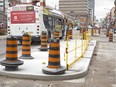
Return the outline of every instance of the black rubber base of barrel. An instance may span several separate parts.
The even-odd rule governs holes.
[[[39,48],[40,51],[48,51],[48,48]]]
[[[18,58],[22,59],[35,59],[31,56],[23,56],[23,55]]]
[[[53,75],[64,74],[66,70],[66,68],[62,66],[59,68],[54,68],[56,69],[50,68],[49,69],[46,65],[46,67],[43,67],[42,72],[45,74]]]
[[[5,70],[10,71],[18,70],[18,66],[23,64],[24,62],[19,60],[13,61],[3,60],[2,62],[1,60],[1,65],[5,66]]]
[[[8,71],[13,71],[18,70],[18,66],[5,66],[5,70]]]

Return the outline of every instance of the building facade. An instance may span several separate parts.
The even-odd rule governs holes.
[[[115,29],[116,29],[116,0],[114,2],[115,7],[114,14],[114,20],[113,24]]]
[[[5,9],[5,0],[0,0],[0,22],[3,22],[4,21]]]
[[[92,17],[91,18],[94,18],[93,14],[94,15],[93,13],[95,12],[93,12],[94,10],[93,11],[94,7],[93,3],[94,5],[94,0],[90,1],[92,0],[59,0],[59,9],[64,13],[68,15],[74,16],[75,18],[80,20],[81,25],[84,26],[89,24],[90,19],[89,20],[90,16]],[[90,8],[91,6],[92,12],[89,11],[91,11]],[[90,14],[91,12],[92,14],[92,16]]]
[[[87,16],[89,12],[89,4],[88,0],[59,0],[59,9],[65,13],[69,15],[76,16],[80,16],[78,15],[83,16]]]
[[[91,24],[93,24],[93,23],[95,20],[94,16],[95,12],[94,14],[95,10],[95,0],[89,0],[89,14],[90,12],[89,16]]]

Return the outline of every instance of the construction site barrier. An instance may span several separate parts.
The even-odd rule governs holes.
[[[77,34],[72,36],[74,37],[73,41],[74,39],[74,44],[69,43],[69,40],[70,36],[67,37],[66,44],[66,50],[64,59],[66,62],[66,68],[67,70],[76,62],[83,57],[83,55],[85,52],[88,46],[90,41],[92,38],[91,39],[91,34],[87,32],[85,32],[83,33],[86,39],[82,39],[81,41],[81,37]],[[70,56],[71,58],[73,54],[74,56],[74,57],[70,59]]]
[[[31,43],[30,39],[31,41],[31,36],[30,35],[26,33],[26,35],[25,33],[22,37],[22,56],[19,58],[26,59],[33,59],[33,57],[31,55]]]
[[[61,74],[65,73],[65,69],[66,71],[65,67],[61,66],[60,61],[60,44],[59,39],[51,39],[49,50],[49,56],[48,60],[49,58],[48,62],[48,66],[43,68],[43,70],[42,68],[43,73],[48,74]]]
[[[8,36],[6,42],[6,59],[1,62],[1,65],[5,66],[5,70],[10,71],[17,70],[19,65],[22,65],[23,63],[23,61],[19,60],[18,61],[17,47],[17,39],[16,38],[12,36]]]
[[[48,49],[48,48],[47,45],[48,47],[47,43],[48,45],[47,40],[47,33],[43,31],[42,30],[41,39],[41,44],[40,51],[47,51]]]

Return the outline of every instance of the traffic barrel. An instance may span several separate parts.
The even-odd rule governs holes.
[[[55,31],[54,34],[54,38],[59,39],[60,35],[59,37],[60,32],[59,31]]]
[[[91,32],[92,37],[94,34],[94,29],[92,27]]]
[[[113,42],[113,33],[111,31],[109,34],[109,42]]]
[[[100,27],[98,30],[99,36],[101,32],[101,31]]]
[[[84,31],[82,34],[82,40],[86,40],[86,33],[88,32]]]
[[[47,43],[47,33],[43,31],[42,30],[41,39],[41,44],[40,51],[47,51],[48,50]]]
[[[5,66],[5,70],[9,71],[13,71],[18,69],[18,66],[23,64],[24,62],[20,60],[18,60],[18,59],[17,55],[18,57],[17,52],[17,38],[16,38],[12,36],[8,36],[6,42],[6,59],[2,61],[1,60],[1,65]]]
[[[67,40],[67,38],[69,35],[69,30],[66,30],[66,35],[65,40]]]
[[[72,30],[69,30],[70,39],[72,39]]]
[[[48,66],[44,67],[43,67],[42,71],[44,72],[42,73],[49,74],[64,74],[66,69],[65,67],[61,66],[60,61],[60,44],[59,39],[51,39],[50,43],[49,52],[49,56],[48,60],[49,58],[48,62]]]
[[[106,36],[109,37],[109,30],[107,28],[106,32]]]
[[[30,39],[31,41],[31,36],[30,35],[26,33],[26,35],[25,33],[22,37],[22,56],[20,56],[20,58],[25,59],[32,59],[33,57],[31,55],[31,43]]]

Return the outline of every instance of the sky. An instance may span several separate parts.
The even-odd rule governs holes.
[[[96,0],[95,3],[95,14],[97,19],[104,18],[105,17],[107,13],[109,13],[112,7],[114,7],[114,0]]]
[[[111,11],[110,10],[113,6],[114,8],[114,0],[95,0],[95,15],[97,19],[103,18],[107,15],[105,14]],[[55,4],[58,9],[59,0],[46,0],[46,4],[52,7],[55,7]]]

